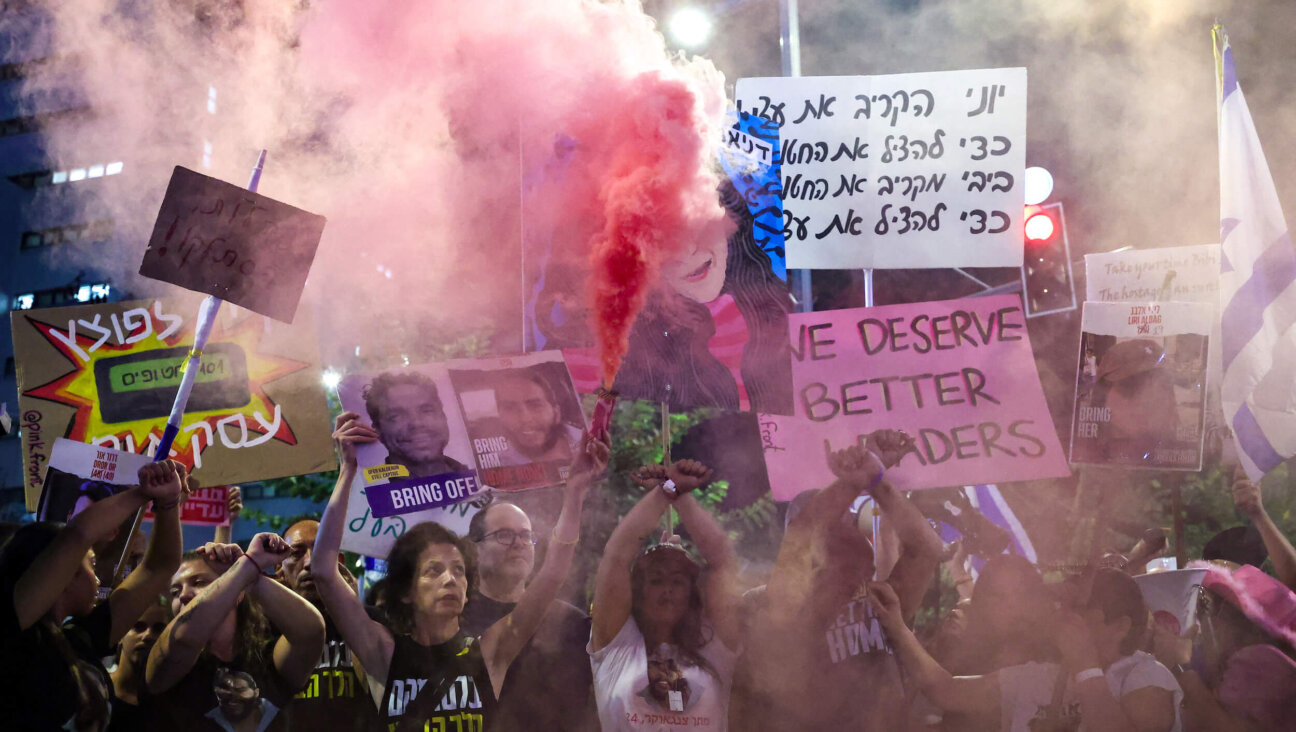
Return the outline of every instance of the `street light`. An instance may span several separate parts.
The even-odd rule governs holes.
[[[685,7],[675,12],[671,17],[668,24],[669,33],[674,41],[681,47],[692,50],[698,49],[705,45],[711,36],[713,25],[711,17],[701,9],[694,7]]]

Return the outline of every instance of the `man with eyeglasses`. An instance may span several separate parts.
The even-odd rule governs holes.
[[[499,699],[494,730],[597,730],[592,693],[592,672],[584,649],[590,634],[590,616],[564,601],[553,601],[539,629],[509,668]],[[468,536],[477,546],[479,579],[460,619],[461,630],[474,637],[511,612],[523,594],[535,564],[536,546],[539,540],[526,513],[516,505],[496,501],[472,516]]]

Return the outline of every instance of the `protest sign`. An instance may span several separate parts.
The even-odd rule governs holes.
[[[211,527],[230,525],[230,518],[228,510],[228,486],[218,486],[207,488],[200,488],[189,495],[181,506],[180,523],[186,525],[209,526]],[[156,518],[150,507],[143,516],[144,521],[151,521]]]
[[[717,156],[726,175],[746,203],[753,217],[752,230],[755,243],[769,258],[773,272],[779,279],[787,281],[784,238],[779,137],[778,128],[765,119],[745,113],[738,116],[730,127],[722,131],[722,141]]]
[[[59,437],[150,455],[159,442],[182,375],[179,368],[193,340],[193,305],[188,300],[146,300],[12,312],[11,321],[16,361],[27,502],[34,509],[54,438]],[[218,318],[203,358],[187,412],[168,456],[186,464],[203,483],[219,485],[331,470],[335,463],[313,329],[308,322],[290,328],[251,313],[226,310]]]
[[[176,165],[139,271],[141,275],[214,296],[284,322],[292,322],[326,219],[243,188]]]
[[[152,462],[149,457],[59,438],[54,440],[36,513],[38,520],[66,522],[89,505],[137,485],[139,468]],[[133,519],[133,515],[126,522],[127,528]]]
[[[1202,303],[1164,302],[1142,304],[1088,302],[1084,305],[1071,443],[1071,462],[1153,469],[1196,470],[1201,469],[1206,395],[1206,373],[1212,307]]]
[[[1208,384],[1218,384],[1222,368],[1220,357],[1219,306],[1220,246],[1216,244],[1115,252],[1086,255],[1086,300],[1096,302],[1137,302],[1166,301],[1197,302],[1210,304],[1212,324],[1208,374]]]
[[[36,513],[39,521],[67,522],[90,505],[138,485],[138,471],[152,461],[149,457],[59,438],[54,440],[44,475]],[[122,555],[136,515],[132,512],[109,538],[96,545],[95,571],[103,588],[113,588],[113,571],[117,561]]]
[[[787,500],[803,490],[825,487],[834,479],[826,462],[827,453],[854,444],[878,428],[903,429],[915,438],[916,444],[887,475],[903,490],[1058,477],[1069,472],[1046,405],[1033,359],[1020,300],[1012,295],[798,314],[789,317],[796,409],[795,416],[760,415],[764,454],[775,500]]]
[[[439,508],[473,499],[487,489],[511,490],[552,485],[565,481],[585,420],[560,352],[544,352],[509,358],[464,360],[399,368],[376,374],[349,375],[340,383],[339,396],[344,408],[367,416],[381,436],[379,441],[356,448],[368,505],[375,519]]]
[[[449,376],[463,414],[482,482],[498,491],[558,484],[566,480],[568,468],[578,451],[585,418],[571,378],[561,353],[551,351],[510,358],[477,361],[469,368],[451,365]]]
[[[367,556],[386,558],[394,542],[409,529],[420,523],[435,522],[462,536],[467,535],[471,518],[479,509],[481,501],[470,501],[386,517],[374,515],[367,492],[373,489],[380,489],[386,495],[392,492],[384,485],[366,487],[363,472],[355,478],[347,508],[341,549]]]
[[[1180,635],[1187,635],[1195,624],[1198,601],[1198,589],[1207,572],[1204,568],[1192,568],[1183,570],[1163,571],[1134,577],[1141,591],[1155,624],[1162,629]]]
[[[747,78],[738,80],[735,93],[738,110],[769,119],[780,132],[784,224],[788,267],[813,269],[1020,266],[1022,262],[1023,179],[1025,167],[1027,76],[1024,67],[873,76]]]

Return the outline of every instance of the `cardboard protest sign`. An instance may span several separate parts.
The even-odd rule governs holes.
[[[194,291],[206,293],[284,322],[291,323],[324,228],[325,218],[177,165],[174,170],[139,271],[141,275],[171,283]]]
[[[1134,578],[1141,591],[1155,624],[1165,630],[1180,635],[1186,635],[1195,623],[1198,600],[1198,589],[1207,572],[1204,568],[1165,571],[1140,575]]]
[[[551,351],[517,357],[475,362],[475,368],[450,367],[449,376],[463,414],[482,482],[497,490],[508,490],[558,484],[566,480],[569,466],[577,454],[585,420],[571,377],[560,353]]]
[[[1025,480],[1066,475],[1069,470],[1046,405],[1033,358],[1020,299],[1012,295],[798,314],[789,317],[796,409],[795,416],[761,415],[762,442],[775,500],[787,500],[803,490],[827,486],[834,478],[826,463],[827,452],[854,444],[876,429],[905,429],[917,443],[887,475],[902,489],[912,489]]]
[[[813,269],[1020,266],[1022,262],[1027,87],[1024,67],[873,76],[747,78],[738,80],[735,95],[739,111],[767,118],[779,129],[788,267]]]
[[[36,512],[38,520],[67,522],[90,505],[138,485],[138,471],[152,461],[149,457],[59,438],[53,441]],[[121,557],[135,517],[131,514],[110,538],[96,546],[96,572],[104,589],[115,587],[112,575],[117,559]]]
[[[182,505],[180,518],[181,524],[203,526],[225,526],[231,524],[228,508],[228,486],[217,486],[208,488],[201,488],[191,493]],[[150,507],[145,513],[143,519],[150,522],[156,518]]]
[[[193,341],[193,315],[197,309],[190,301],[146,300],[12,312],[11,321],[16,360],[27,502],[34,509],[54,438],[61,437],[147,455],[159,444],[181,377],[179,367]],[[203,484],[218,485],[330,470],[336,467],[313,330],[308,322],[288,328],[253,313],[222,310],[213,329],[181,429],[168,455],[189,467]]]
[[[1211,306],[1200,303],[1165,302],[1144,304],[1087,302],[1084,306],[1071,443],[1071,462],[1153,469],[1200,470],[1203,445],[1208,345],[1211,322]]]

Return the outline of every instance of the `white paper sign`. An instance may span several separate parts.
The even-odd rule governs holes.
[[[736,100],[739,111],[759,115],[780,126],[788,267],[813,269],[1017,266],[1022,264],[1027,74],[1024,67],[875,76],[749,78],[737,81]]]

